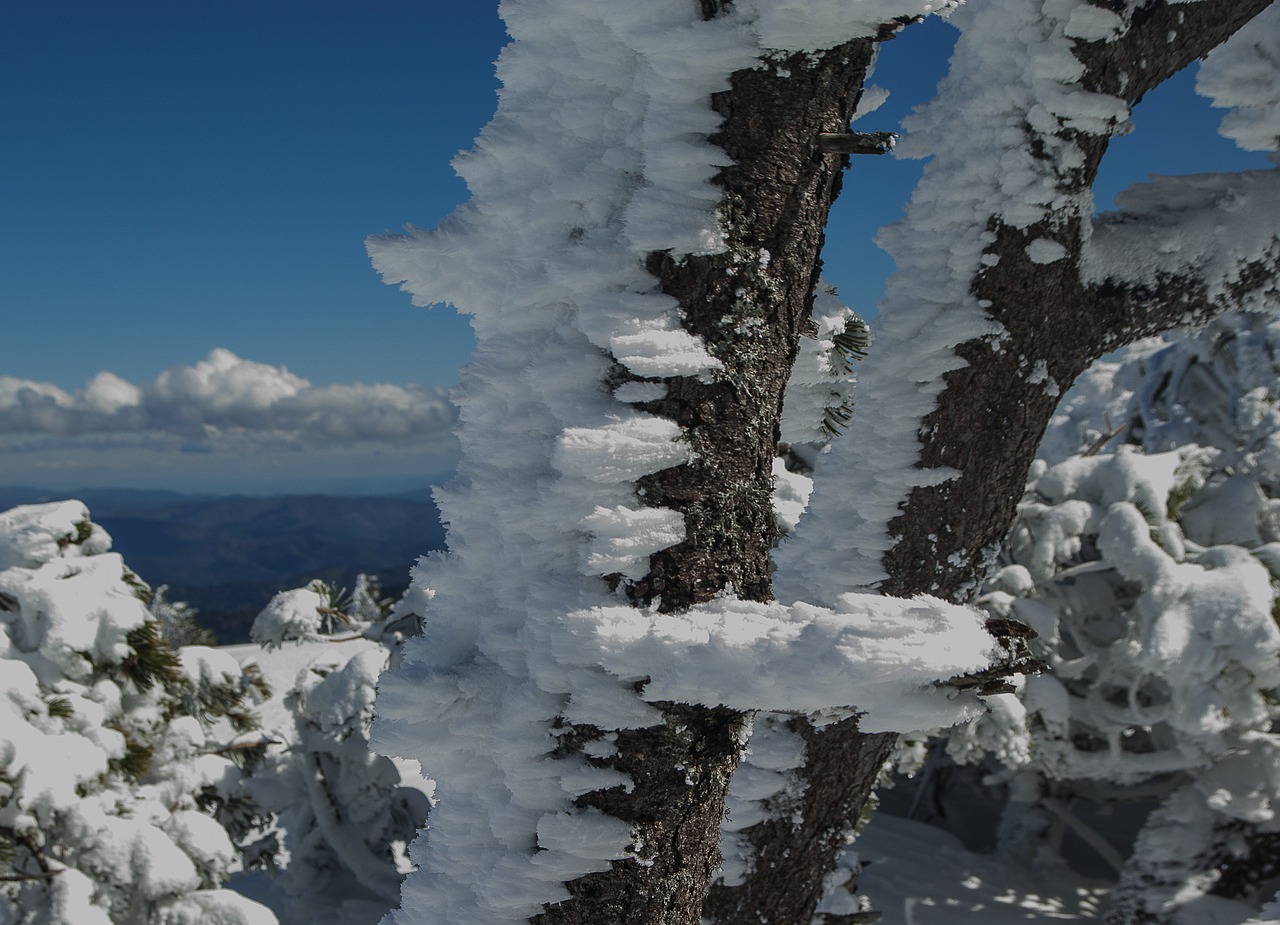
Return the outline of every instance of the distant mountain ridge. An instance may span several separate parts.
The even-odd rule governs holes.
[[[93,520],[105,528],[128,565],[152,586],[170,585],[169,599],[187,601],[199,610],[198,620],[215,632],[222,644],[246,641],[252,619],[276,591],[297,587],[314,577],[349,588],[359,572],[376,575],[387,592],[397,595],[407,586],[411,564],[428,551],[444,548],[444,528],[428,490],[381,496],[287,495],[265,497],[202,495],[134,489],[90,489],[62,492],[16,487],[0,487],[0,510],[18,505],[77,498],[88,506]]]

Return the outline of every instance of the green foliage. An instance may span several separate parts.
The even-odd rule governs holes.
[[[279,835],[270,830],[273,822],[272,813],[263,813],[253,800],[241,795],[227,795],[212,787],[206,787],[195,798],[197,806],[202,812],[213,817],[227,832],[238,849],[245,870],[268,869],[274,871],[276,857],[280,850]],[[252,766],[256,768],[266,754],[264,745]]]
[[[852,372],[854,363],[865,359],[870,346],[871,338],[870,326],[860,317],[854,314],[848,320],[843,331],[833,336],[832,341],[840,358],[838,367],[846,375]]]
[[[69,698],[63,697],[53,697],[46,701],[46,705],[48,714],[51,718],[70,719],[74,714]]]
[[[126,640],[132,652],[121,663],[122,672],[141,691],[148,691],[158,683],[166,689],[172,689],[183,681],[180,671],[181,664],[176,652],[166,639],[159,621],[149,620],[128,633]]]
[[[840,436],[844,431],[853,415],[852,405],[845,403],[833,406],[829,406],[824,409],[824,417],[820,428],[826,436],[833,438]]]
[[[188,686],[181,698],[182,712],[196,717],[203,724],[207,724],[218,718],[226,718],[236,732],[241,733],[260,729],[260,720],[250,702],[250,689],[255,688],[269,696],[269,689],[260,676],[246,674],[240,683],[232,682],[204,687],[198,691]]]
[[[153,592],[147,583],[131,570],[125,567],[122,576],[122,580],[132,591],[135,597],[145,605],[151,606],[153,598]]]
[[[81,546],[92,537],[94,526],[87,518],[74,523],[74,534],[63,535],[57,540],[58,549],[65,549],[71,546]]]
[[[386,620],[394,606],[394,599],[384,596],[378,579],[374,576],[359,574],[354,588],[348,589],[317,579],[310,582],[307,587],[321,596],[325,602],[319,610],[323,618],[322,631],[330,634],[342,628],[360,629],[356,624],[379,623]]]
[[[126,743],[123,756],[117,759],[111,759],[108,763],[109,768],[113,771],[132,780],[141,780],[150,771],[154,754],[154,749],[150,744],[138,740],[136,736],[129,731],[113,727],[124,734]]]
[[[1131,502],[1149,525],[1158,526],[1161,522],[1160,513],[1154,508],[1149,500],[1140,496],[1131,499]]]
[[[842,378],[852,374],[854,364],[865,359],[870,345],[871,331],[865,321],[855,314],[849,317],[843,330],[832,337],[831,366]],[[847,400],[825,408],[821,429],[827,437],[834,438],[843,434],[853,416],[853,402]]]

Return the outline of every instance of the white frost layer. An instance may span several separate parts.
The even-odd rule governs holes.
[[[691,459],[688,446],[679,442],[682,432],[676,422],[647,415],[636,415],[626,419],[614,420],[595,428],[571,427],[565,429],[557,440],[551,463],[565,475],[603,484],[631,482],[643,475],[683,464]]]
[[[807,507],[812,489],[813,480],[806,476],[788,471],[781,458],[775,458],[772,465],[773,471],[773,490],[771,496],[775,517],[784,533],[791,534],[795,529],[801,516]]]
[[[1280,149],[1280,85],[1276,78],[1280,52],[1280,8],[1273,5],[1265,9],[1223,44],[1211,52],[1197,73],[1196,90],[1211,99],[1214,106],[1232,110],[1223,118],[1219,131],[1245,149],[1266,151]]]
[[[631,509],[623,507],[609,509],[601,507],[584,519],[583,524],[593,536],[585,572],[603,575],[618,573],[634,579],[642,578],[648,571],[648,557],[655,552],[682,542],[685,537],[684,515],[670,509],[654,508]]]
[[[734,6],[742,14],[752,19],[762,47],[782,51],[811,51],[830,47],[838,41],[843,42],[854,38],[875,36],[882,27],[904,17],[915,17],[948,10],[959,4],[960,0],[917,0],[905,3],[901,0],[860,0],[853,2],[838,0],[742,0]]]
[[[742,885],[752,870],[755,851],[744,831],[771,818],[783,817],[798,811],[798,803],[806,786],[796,771],[805,764],[806,745],[802,736],[788,728],[789,717],[779,714],[761,714],[754,718],[747,747],[744,751],[739,766],[731,780],[726,799],[726,811],[721,823],[721,843],[722,865],[720,881],[728,887]]]
[[[1280,236],[1275,217],[1280,211],[1280,169],[1245,172],[1164,177],[1130,187],[1116,197],[1118,210],[1099,217],[1085,256],[1084,274],[1089,281],[1151,282],[1179,277],[1204,281],[1210,300],[1225,297],[1255,263],[1274,267],[1280,260]],[[1231,303],[1232,307],[1255,311],[1266,307],[1263,295],[1253,295],[1250,301]]]
[[[977,700],[934,685],[936,681],[988,666],[995,646],[978,612],[926,596],[911,600],[845,593],[831,610],[801,603],[789,606],[729,599],[702,604],[685,612],[667,614],[624,606],[601,607],[569,614],[566,620],[579,635],[561,638],[561,659],[601,665],[626,682],[643,684],[645,699],[811,714],[842,706],[869,714],[859,724],[864,731],[905,731],[966,721],[983,709]]]

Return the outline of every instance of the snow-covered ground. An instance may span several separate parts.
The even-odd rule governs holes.
[[[979,921],[986,925],[1002,925],[1032,921],[1097,920],[1112,885],[1104,881],[1086,879],[1065,867],[1034,869],[994,856],[967,851],[955,837],[934,826],[881,813],[876,815],[854,846],[866,867],[859,880],[859,891],[868,895],[874,910],[884,913],[879,925],[946,925]]]

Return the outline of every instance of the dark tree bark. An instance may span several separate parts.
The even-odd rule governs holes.
[[[765,821],[747,831],[747,837],[754,850],[754,867],[742,885],[730,888],[718,883],[709,891],[703,912],[712,922],[811,923],[815,909],[822,897],[825,876],[834,866],[837,855],[846,847],[848,831],[864,813],[877,778],[897,739],[893,733],[859,734],[856,720],[847,720],[835,729],[820,733],[804,720],[794,719],[791,727],[806,739],[807,760],[803,773],[807,786],[794,814]],[[800,818],[809,838],[797,839],[794,818]]]

